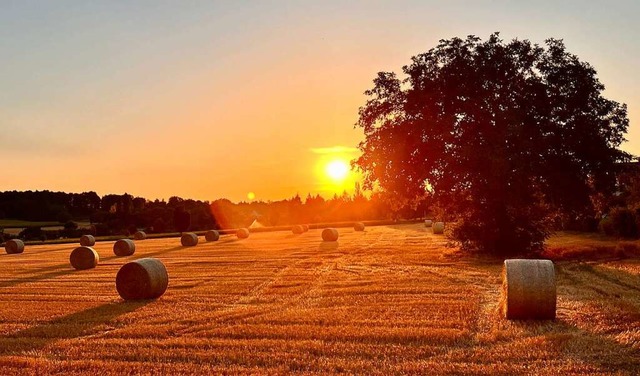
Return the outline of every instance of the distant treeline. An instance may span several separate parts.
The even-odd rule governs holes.
[[[0,192],[0,219],[10,219],[32,221],[56,221],[66,225],[60,236],[71,236],[78,235],[87,229],[76,229],[72,221],[89,221],[92,225],[90,231],[98,235],[111,235],[131,233],[139,229],[152,233],[246,227],[256,220],[265,226],[279,226],[292,224],[419,217],[424,214],[424,205],[399,208],[392,207],[379,193],[366,197],[358,187],[353,195],[345,193],[330,199],[309,195],[304,199],[297,195],[292,198],[278,201],[262,201],[234,203],[227,199],[219,199],[212,202],[172,197],[168,200],[151,200],[126,194],[109,194],[101,197],[94,192],[74,193],[43,191],[14,191]],[[29,229],[30,237],[42,238],[47,236],[35,229]]]

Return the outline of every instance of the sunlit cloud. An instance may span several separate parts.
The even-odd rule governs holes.
[[[345,154],[354,154],[359,152],[359,149],[354,147],[336,146],[331,147],[311,148],[310,151],[317,154],[336,154],[340,153]]]

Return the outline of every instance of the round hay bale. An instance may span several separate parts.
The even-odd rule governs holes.
[[[7,254],[16,254],[23,253],[24,251],[24,243],[22,240],[18,239],[10,239],[12,240],[8,240],[5,244],[5,250]]]
[[[169,279],[166,268],[160,260],[153,258],[143,258],[126,264],[121,267],[116,276],[116,288],[120,296],[125,300],[135,300],[156,299],[163,295],[167,288]]]
[[[354,230],[357,231],[363,231],[365,230],[365,226],[364,223],[360,222],[356,222],[355,224],[354,222]]]
[[[425,227],[432,227],[433,223],[433,221],[428,219],[429,220],[425,220],[424,225],[425,223]]]
[[[514,320],[534,319],[541,320],[553,320],[556,316],[556,284],[554,264],[549,260],[510,259],[504,261],[503,284],[504,301],[503,310],[507,319]]]
[[[434,222],[432,226],[433,234],[443,234],[444,232],[444,222]]]
[[[337,241],[337,240],[339,236],[338,230],[334,228],[327,228],[322,231],[322,237],[323,241]]]
[[[246,228],[239,228],[236,233],[237,237],[241,239],[245,239],[248,238],[250,233],[248,229]]]
[[[115,242],[113,248],[114,254],[117,256],[129,256],[134,254],[135,250],[135,244],[133,240],[129,239],[120,239]]]
[[[81,235],[79,242],[81,246],[88,247],[94,246],[96,242],[95,237],[92,235],[83,235],[82,237]]]
[[[308,232],[309,230],[309,226],[307,224],[303,224],[305,225],[302,225],[304,232]]]
[[[195,246],[198,244],[198,236],[194,233],[188,232],[190,233],[183,233],[181,237],[181,244],[186,247]]]
[[[141,231],[136,231],[133,236],[135,240],[142,240],[146,239],[147,236],[145,232]]]
[[[205,233],[205,239],[208,241],[218,241],[220,236],[218,231],[214,230],[210,230]]]
[[[300,234],[304,233],[304,229],[303,226],[299,225],[296,225],[292,227],[292,230],[293,234]]]
[[[88,246],[82,246],[76,248],[71,252],[70,257],[70,262],[73,268],[77,270],[83,270],[95,268],[99,262],[99,256],[97,252],[92,248]]]

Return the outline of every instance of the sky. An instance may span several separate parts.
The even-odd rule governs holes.
[[[515,37],[539,43],[550,37],[564,39],[568,51],[593,65],[606,88],[605,97],[628,104],[630,126],[623,149],[640,156],[640,22],[640,2],[634,1],[283,1],[54,1],[0,0],[0,160],[2,164],[1,190],[57,190],[71,192],[126,193],[151,199],[175,196],[205,200],[277,200],[310,193],[328,196],[352,187],[358,176],[350,174],[343,180],[339,171],[326,171],[328,165],[355,158],[363,133],[353,127],[377,71],[400,71],[411,57],[435,47],[439,40],[474,34],[484,39],[497,30],[506,41]]]

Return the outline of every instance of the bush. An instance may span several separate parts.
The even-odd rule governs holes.
[[[529,221],[517,215],[505,217],[501,222],[494,218],[488,219],[481,216],[474,216],[473,219],[465,218],[451,225],[451,234],[465,251],[478,252],[486,252],[500,256],[527,255],[537,255],[542,251],[545,239],[550,235],[549,224],[544,221]]]
[[[627,238],[638,238],[640,234],[639,223],[637,214],[633,209],[617,207],[611,210],[608,216],[602,219],[600,223],[600,228],[606,235]]]
[[[78,238],[86,233],[88,233],[88,231],[83,229],[65,229],[59,231],[59,235],[63,238],[70,238],[68,239]]]
[[[554,229],[557,230],[567,231],[590,232],[594,232],[598,231],[599,225],[598,219],[588,215],[583,215],[573,218],[568,218],[561,220],[561,224],[554,224]]]
[[[43,230],[43,236],[47,238],[45,239],[59,239],[61,235],[60,232],[65,230]]]
[[[74,230],[78,228],[78,224],[76,222],[69,220],[64,225],[64,229],[67,230]]]
[[[107,236],[112,235],[112,232],[107,224],[97,223],[93,225],[95,226],[95,236]]]
[[[605,216],[607,217],[602,218],[599,223],[599,230],[603,233],[608,236],[615,236],[614,228],[612,219],[609,216]]]
[[[38,226],[30,226],[28,227],[27,227],[18,234],[18,238],[22,239],[26,241],[36,240],[40,240],[43,235],[43,230]]]

